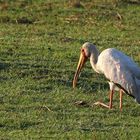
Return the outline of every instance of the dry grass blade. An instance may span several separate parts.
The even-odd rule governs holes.
[[[117,12],[117,16],[116,14],[118,20],[122,20],[122,16],[120,15],[121,14]]]
[[[49,107],[45,105],[45,106],[40,107],[51,112],[53,112]]]

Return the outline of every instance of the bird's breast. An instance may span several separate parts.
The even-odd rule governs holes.
[[[110,90],[120,91],[119,90],[121,89],[119,88],[112,82],[108,82],[109,84]]]

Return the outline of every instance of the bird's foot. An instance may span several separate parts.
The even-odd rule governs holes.
[[[111,107],[99,101],[98,101],[93,104],[95,105],[99,105],[105,107],[109,109],[111,109]]]

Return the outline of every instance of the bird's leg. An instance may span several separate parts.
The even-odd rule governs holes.
[[[109,104],[109,109],[113,108],[112,107],[112,103],[114,91],[112,90],[110,90],[109,99],[110,99]]]
[[[124,90],[120,89],[120,111],[122,111],[122,99],[123,91]]]
[[[112,103],[114,91],[112,90],[110,90],[109,98],[110,100],[109,105],[107,105],[99,101],[94,103],[94,105],[100,105],[109,109],[113,108],[112,107]]]

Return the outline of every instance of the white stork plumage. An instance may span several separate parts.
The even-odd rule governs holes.
[[[107,105],[99,101],[94,104],[96,105],[100,105],[108,108],[111,109],[112,107],[113,94],[115,90],[120,92],[120,110],[122,110],[122,94],[125,93],[126,93],[131,96],[140,104],[140,69],[134,61],[129,57],[123,53],[114,48],[110,48],[106,49],[99,54],[98,51],[94,45],[88,42],[85,42],[82,47],[79,61],[76,72],[74,78],[73,83],[73,87],[75,87],[78,79],[78,76],[84,64],[88,59],[89,57],[92,68],[98,73],[103,74],[104,74],[107,79],[109,80],[110,92],[110,100],[109,105]]]

